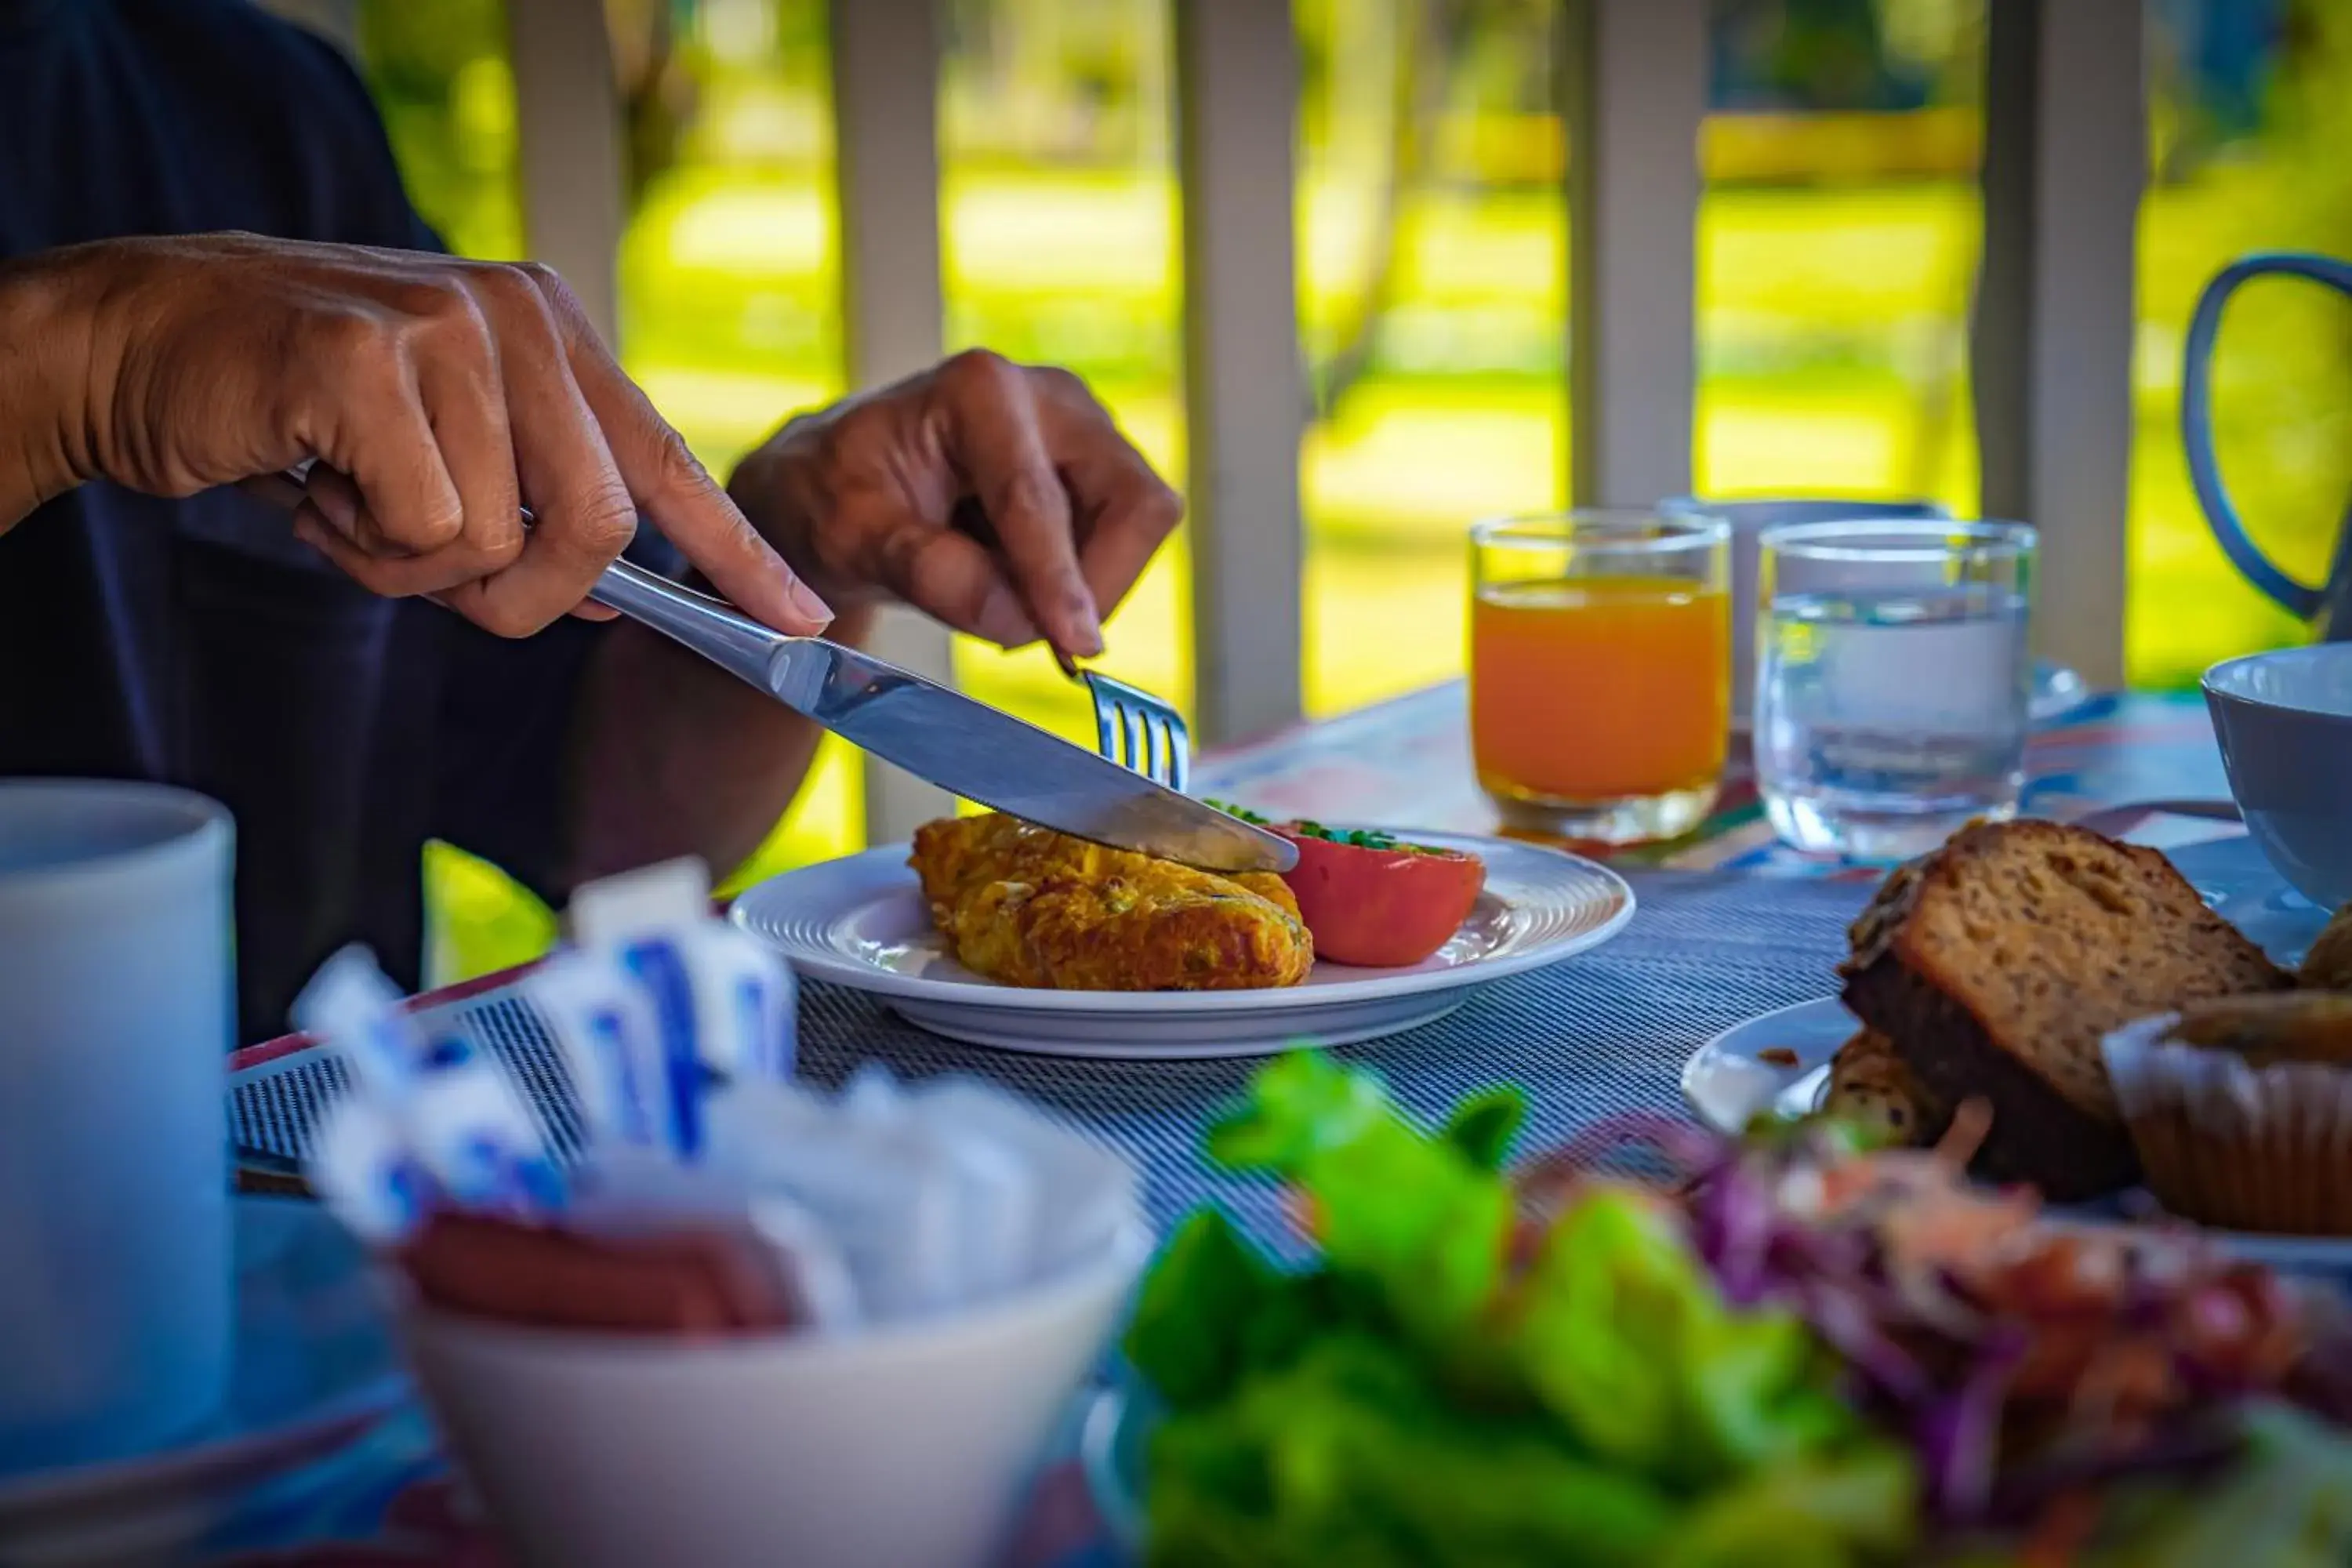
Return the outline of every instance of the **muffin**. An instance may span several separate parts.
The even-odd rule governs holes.
[[[2352,995],[2305,991],[2211,1000],[2108,1034],[2102,1046],[2115,1092],[2150,1191],[2170,1211],[2201,1224],[2229,1229],[2313,1236],[2352,1236]]]

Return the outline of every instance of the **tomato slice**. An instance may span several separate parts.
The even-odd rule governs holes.
[[[1402,967],[1422,962],[1441,949],[1468,916],[1484,885],[1485,867],[1477,857],[1455,851],[1422,847],[1376,847],[1341,842],[1306,832],[1296,823],[1276,825],[1271,828],[1298,848],[1298,865],[1283,876],[1297,900],[1319,959],[1361,967]]]

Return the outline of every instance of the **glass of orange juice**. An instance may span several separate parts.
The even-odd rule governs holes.
[[[1512,829],[1569,839],[1618,844],[1676,837],[1698,826],[1715,803],[1728,743],[1731,674],[1728,524],[1718,519],[1625,510],[1581,511],[1479,522],[1471,532],[1473,596],[1468,661],[1473,750],[1480,783]]]

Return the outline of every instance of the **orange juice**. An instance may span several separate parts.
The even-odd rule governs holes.
[[[1729,721],[1731,621],[1727,594],[1690,578],[1612,575],[1484,584],[1473,599],[1469,666],[1474,753],[1482,787],[1503,800],[1598,804],[1714,784],[1725,763]]]

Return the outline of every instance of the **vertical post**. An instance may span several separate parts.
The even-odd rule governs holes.
[[[1698,140],[1707,100],[1707,0],[1569,0],[1562,39],[1570,225],[1570,494],[1577,505],[1643,506],[1691,489],[1696,366],[1696,220],[1700,191]]]
[[[1300,66],[1290,7],[1281,0],[1174,0],[1178,165],[1181,182],[1185,371],[1198,733],[1214,744],[1280,729],[1302,714],[1303,549],[1297,464],[1307,405],[1297,328],[1294,191]]]
[[[1984,165],[1984,261],[1977,304],[1973,369],[1984,513],[2032,522],[2042,531],[2041,609],[2033,620],[2036,651],[2071,665],[2095,685],[2120,685],[2124,676],[2125,584],[2131,446],[2137,223],[2146,175],[2142,16],[2139,0],[2004,0],[1990,7]]]
[[[521,201],[530,255],[558,271],[570,285],[594,327],[610,342],[617,337],[616,257],[624,228],[625,167],[609,39],[601,0],[509,0],[507,11],[516,89]]]
[[[854,390],[875,386],[927,368],[941,355],[943,319],[937,117],[940,42],[934,0],[829,0],[843,320],[848,384]],[[950,796],[925,782],[868,757],[865,762],[866,817],[869,841],[893,842],[952,808]],[[871,647],[877,656],[940,682],[953,680],[951,640],[946,629],[910,610],[893,606],[878,618]]]

